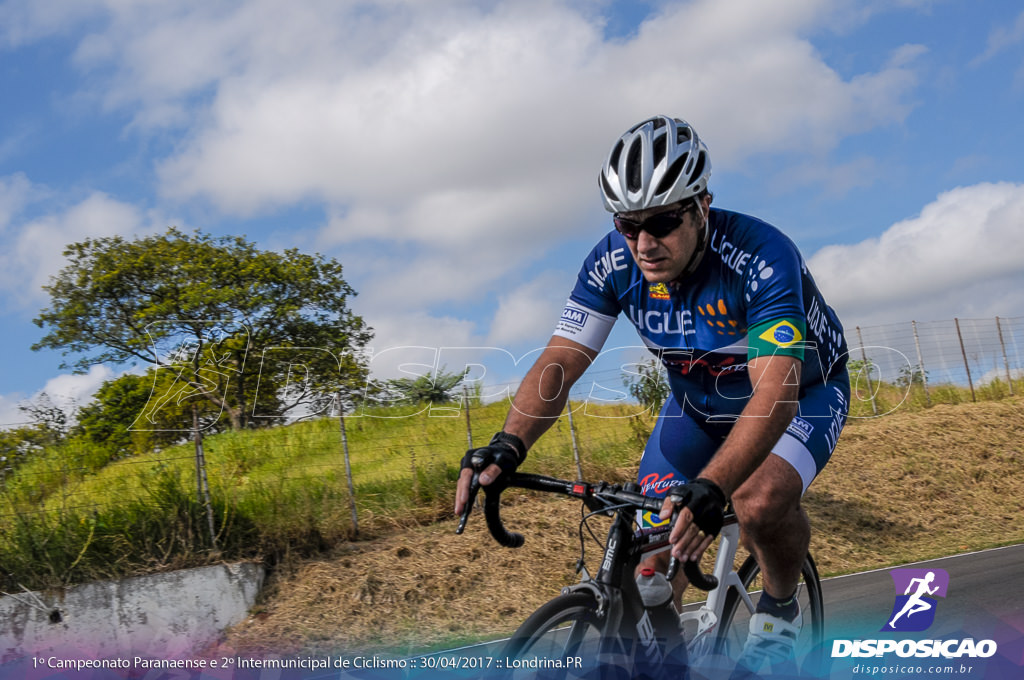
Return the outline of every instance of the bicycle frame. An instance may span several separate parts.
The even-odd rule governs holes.
[[[561,606],[594,612],[594,620],[570,614],[570,640],[591,639],[583,633],[591,628],[599,632],[597,647],[606,664],[620,658],[633,669],[700,663],[705,658],[715,665],[732,640],[726,634],[735,626],[733,615],[741,603],[753,615],[755,604],[746,589],[760,569],[751,555],[739,569],[734,566],[738,554],[740,530],[735,514],[728,511],[721,532],[712,574],[704,574],[696,561],[681,564],[690,584],[709,593],[703,605],[678,617],[656,608],[645,608],[634,574],[644,555],[663,550],[668,544],[668,527],[647,534],[634,531],[636,511],[660,512],[664,500],[642,495],[635,484],[589,483],[521,473],[508,476],[500,486],[485,487],[484,515],[490,534],[501,545],[514,548],[523,545],[524,536],[507,530],[500,519],[500,493],[509,486],[570,496],[581,500],[591,513],[582,519],[601,514],[613,518],[597,575],[591,577],[580,560],[578,571],[583,573],[579,583],[564,588],[561,595],[540,608],[520,628],[524,637],[513,636],[509,649],[515,650],[522,640],[527,646],[545,631],[546,622],[559,620]],[[822,636],[822,606],[820,585],[813,561],[808,554],[801,571],[809,588],[810,631],[819,644]],[[464,529],[478,486],[476,476],[456,533]],[[678,564],[673,558],[667,576],[671,579]],[[682,630],[688,622],[696,625],[696,633]],[[655,671],[645,675],[659,676]]]
[[[751,612],[754,611],[754,604],[746,590],[734,566],[739,544],[739,528],[735,515],[729,515],[720,533],[717,553],[712,574],[718,581],[718,586],[709,592],[705,603],[694,611],[681,613],[681,620],[695,622],[697,629],[688,646],[692,655],[703,655],[712,651],[717,627],[722,618],[727,594],[730,587],[735,588],[741,599]]]
[[[660,512],[664,500],[642,495],[635,483],[615,484],[562,480],[545,476],[518,473],[506,477],[503,484],[485,487],[484,514],[489,532],[500,545],[513,548],[523,545],[524,537],[505,528],[500,518],[500,494],[508,485],[579,498],[591,512],[582,519],[580,531],[581,550],[585,550],[582,529],[588,518],[600,514],[613,518],[597,574],[591,578],[580,558],[578,569],[582,574],[580,582],[562,589],[562,595],[546,603],[528,618],[509,642],[508,655],[515,656],[554,629],[546,626],[570,621],[569,639],[574,646],[585,639],[595,643],[603,663],[618,665],[637,678],[636,670],[649,666],[651,673],[639,672],[639,676],[662,677],[660,669],[710,663],[706,670],[728,668],[731,651],[736,651],[731,631],[737,626],[733,615],[743,606],[752,615],[756,607],[747,589],[761,570],[752,554],[739,568],[734,567],[739,547],[740,528],[734,512],[726,512],[712,574],[704,574],[697,562],[686,562],[681,565],[691,585],[709,592],[705,602],[693,611],[686,611],[680,617],[659,607],[645,607],[634,575],[644,555],[662,551],[668,544],[668,526],[649,533],[634,531],[635,511]],[[823,635],[823,605],[820,582],[812,557],[807,554],[801,572],[808,596],[805,624],[811,635],[811,645],[820,645]],[[455,533],[463,533],[479,485],[475,473],[470,495]],[[679,563],[671,559],[667,576],[671,580]],[[688,623],[696,625],[694,634],[682,629]],[[585,633],[593,628],[598,638]]]

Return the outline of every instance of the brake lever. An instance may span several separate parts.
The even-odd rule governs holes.
[[[673,512],[670,523],[670,529],[675,526],[679,514],[679,510],[685,500],[683,496],[676,493],[670,492],[668,498],[673,507]],[[667,580],[671,582],[676,576],[681,565],[679,561],[673,554],[670,559],[666,576]]]
[[[690,561],[683,564],[673,555],[670,559],[666,577],[670,582],[674,579],[681,565],[687,577],[688,581],[698,589],[709,592],[718,586],[718,578],[712,574],[704,574],[698,562]],[[668,499],[672,502],[674,510],[671,525],[675,524],[679,511],[685,501],[685,497],[678,494],[670,494]]]
[[[484,456],[477,451],[471,456],[470,461],[473,471],[470,486],[469,493],[455,533],[460,536],[463,533],[474,505],[481,486],[479,479],[480,474],[484,466]]]
[[[480,488],[479,478],[480,472],[474,471],[472,477],[468,496],[455,533],[460,536],[463,533],[466,526]]]

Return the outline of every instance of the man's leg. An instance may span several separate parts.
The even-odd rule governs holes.
[[[802,565],[808,549],[810,536],[809,520],[799,504],[805,483],[791,463],[772,452],[758,469],[733,495],[733,503],[739,522],[743,544],[757,557],[764,582],[762,594],[749,624],[748,635],[738,662],[740,666],[755,672],[766,662],[774,665],[788,663],[792,660],[802,625],[802,613],[795,597]]]
[[[799,581],[801,568],[810,543],[810,524],[800,502],[803,490],[803,480],[791,464],[774,454],[770,454],[766,460],[733,495],[732,502],[739,520],[742,542],[756,557],[763,573],[765,592],[777,599],[786,598],[793,594]]]

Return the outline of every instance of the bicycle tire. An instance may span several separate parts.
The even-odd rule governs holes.
[[[803,620],[803,626],[797,644],[797,657],[802,660],[803,673],[817,677],[821,669],[824,634],[824,606],[821,582],[813,557],[808,553],[803,563],[798,591]],[[738,655],[746,638],[749,615],[739,593],[734,588],[727,592],[714,649],[716,653],[735,659]],[[748,593],[759,590],[758,586],[761,569],[754,556],[750,554],[736,573]]]
[[[501,658],[505,668],[504,677],[556,678],[589,677],[603,661],[601,651],[605,620],[593,595],[585,592],[577,592],[558,596],[540,607],[519,627],[504,647]],[[601,667],[601,678],[606,677],[609,669]],[[627,668],[622,678],[629,679],[629,673]]]

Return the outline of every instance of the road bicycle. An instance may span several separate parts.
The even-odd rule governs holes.
[[[645,607],[634,574],[643,556],[667,548],[671,522],[656,530],[635,530],[637,511],[659,514],[664,499],[643,496],[637,483],[615,484],[564,480],[540,475],[518,473],[506,476],[485,489],[484,514],[489,532],[500,545],[515,548],[525,543],[522,535],[506,530],[500,516],[500,494],[505,488],[514,487],[570,496],[581,500],[579,583],[564,588],[561,594],[540,607],[512,635],[499,656],[505,676],[518,677],[685,678],[691,669],[691,677],[720,677],[757,669],[736,669],[736,661],[747,635],[748,623],[761,588],[760,568],[752,555],[735,569],[740,532],[735,514],[728,508],[712,572],[705,575],[694,561],[681,565],[690,583],[709,593],[705,602],[685,607],[680,616],[671,605],[672,622],[654,608]],[[821,585],[813,558],[808,554],[804,559],[798,593],[804,622],[795,658],[787,667],[771,669],[773,673],[818,675],[824,629],[824,612]],[[591,517],[612,516],[599,571],[592,577],[585,567],[586,545],[584,531]],[[474,475],[471,496],[455,532],[463,533],[479,485]],[[667,577],[671,580],[679,565],[672,557]]]

